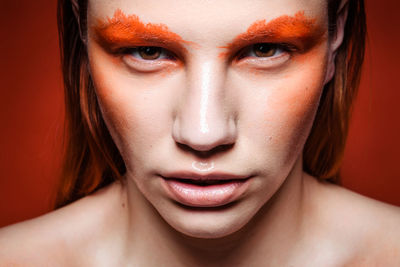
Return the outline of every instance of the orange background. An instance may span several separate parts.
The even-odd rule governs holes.
[[[21,1],[1,1],[2,10],[0,18],[0,32],[2,39],[0,43],[0,119],[1,126],[0,137],[0,227],[12,223],[40,215],[50,210],[59,165],[63,114],[62,85],[59,62],[56,22],[56,0],[49,0]],[[342,173],[344,186],[362,194],[400,206],[400,170],[399,166],[400,136],[400,108],[399,63],[400,31],[398,13],[400,3],[396,0],[366,0],[369,32],[367,58],[359,96],[357,100]]]

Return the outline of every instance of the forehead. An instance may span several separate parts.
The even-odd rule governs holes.
[[[133,14],[137,16],[145,23],[157,23],[165,25],[171,30],[184,37],[184,39],[196,42],[213,41],[216,39],[231,39],[236,35],[244,31],[253,23],[258,20],[264,20],[269,21],[284,15],[293,16],[301,10],[306,16],[315,19],[316,23],[322,25],[327,24],[327,0],[116,0],[112,1],[108,0],[89,0],[88,11],[88,17],[89,27],[98,19],[112,18],[116,10],[119,9],[127,15]]]

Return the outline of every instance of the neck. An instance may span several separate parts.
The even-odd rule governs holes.
[[[283,259],[287,258],[289,253],[300,241],[302,234],[302,227],[304,219],[305,204],[303,191],[306,180],[302,171],[302,161],[299,159],[285,181],[274,195],[245,226],[231,235],[215,239],[204,239],[189,237],[175,230],[167,224],[149,202],[145,199],[131,179],[127,177],[127,183],[129,222],[126,231],[126,254],[137,262],[137,258],[147,259],[151,258],[161,264],[170,262],[174,266],[184,265],[197,266],[214,266],[209,264],[214,262],[216,266],[229,266],[243,264],[247,266],[265,261],[266,258]]]

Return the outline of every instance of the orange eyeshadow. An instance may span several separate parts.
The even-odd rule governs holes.
[[[119,9],[117,9],[112,18],[109,18],[105,21],[98,19],[95,28],[95,32],[102,43],[109,45],[143,46],[148,45],[148,46],[165,45],[178,46],[183,49],[182,45],[192,43],[182,39],[179,35],[169,30],[167,26],[163,24],[145,23],[141,22],[138,16],[132,15],[127,16]]]
[[[310,46],[314,41],[323,35],[323,31],[316,26],[315,19],[307,18],[304,13],[304,11],[300,11],[293,16],[284,15],[272,20],[267,23],[265,19],[254,22],[247,30],[246,32],[238,35],[232,42],[225,46],[219,47],[228,49],[230,51],[240,48],[252,42],[266,42],[266,40],[279,41],[283,42],[293,40],[299,40],[306,47]],[[220,53],[220,56],[224,56],[228,53]]]

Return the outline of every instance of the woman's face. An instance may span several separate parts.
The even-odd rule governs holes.
[[[88,47],[90,68],[101,110],[108,128],[126,164],[128,184],[136,188],[172,227],[185,234],[197,237],[220,237],[230,234],[245,225],[274,194],[288,177],[301,175],[302,150],[313,122],[323,87],[327,80],[331,52],[327,32],[327,2],[318,0],[221,0],[217,1],[157,0],[91,0],[88,7]]]

